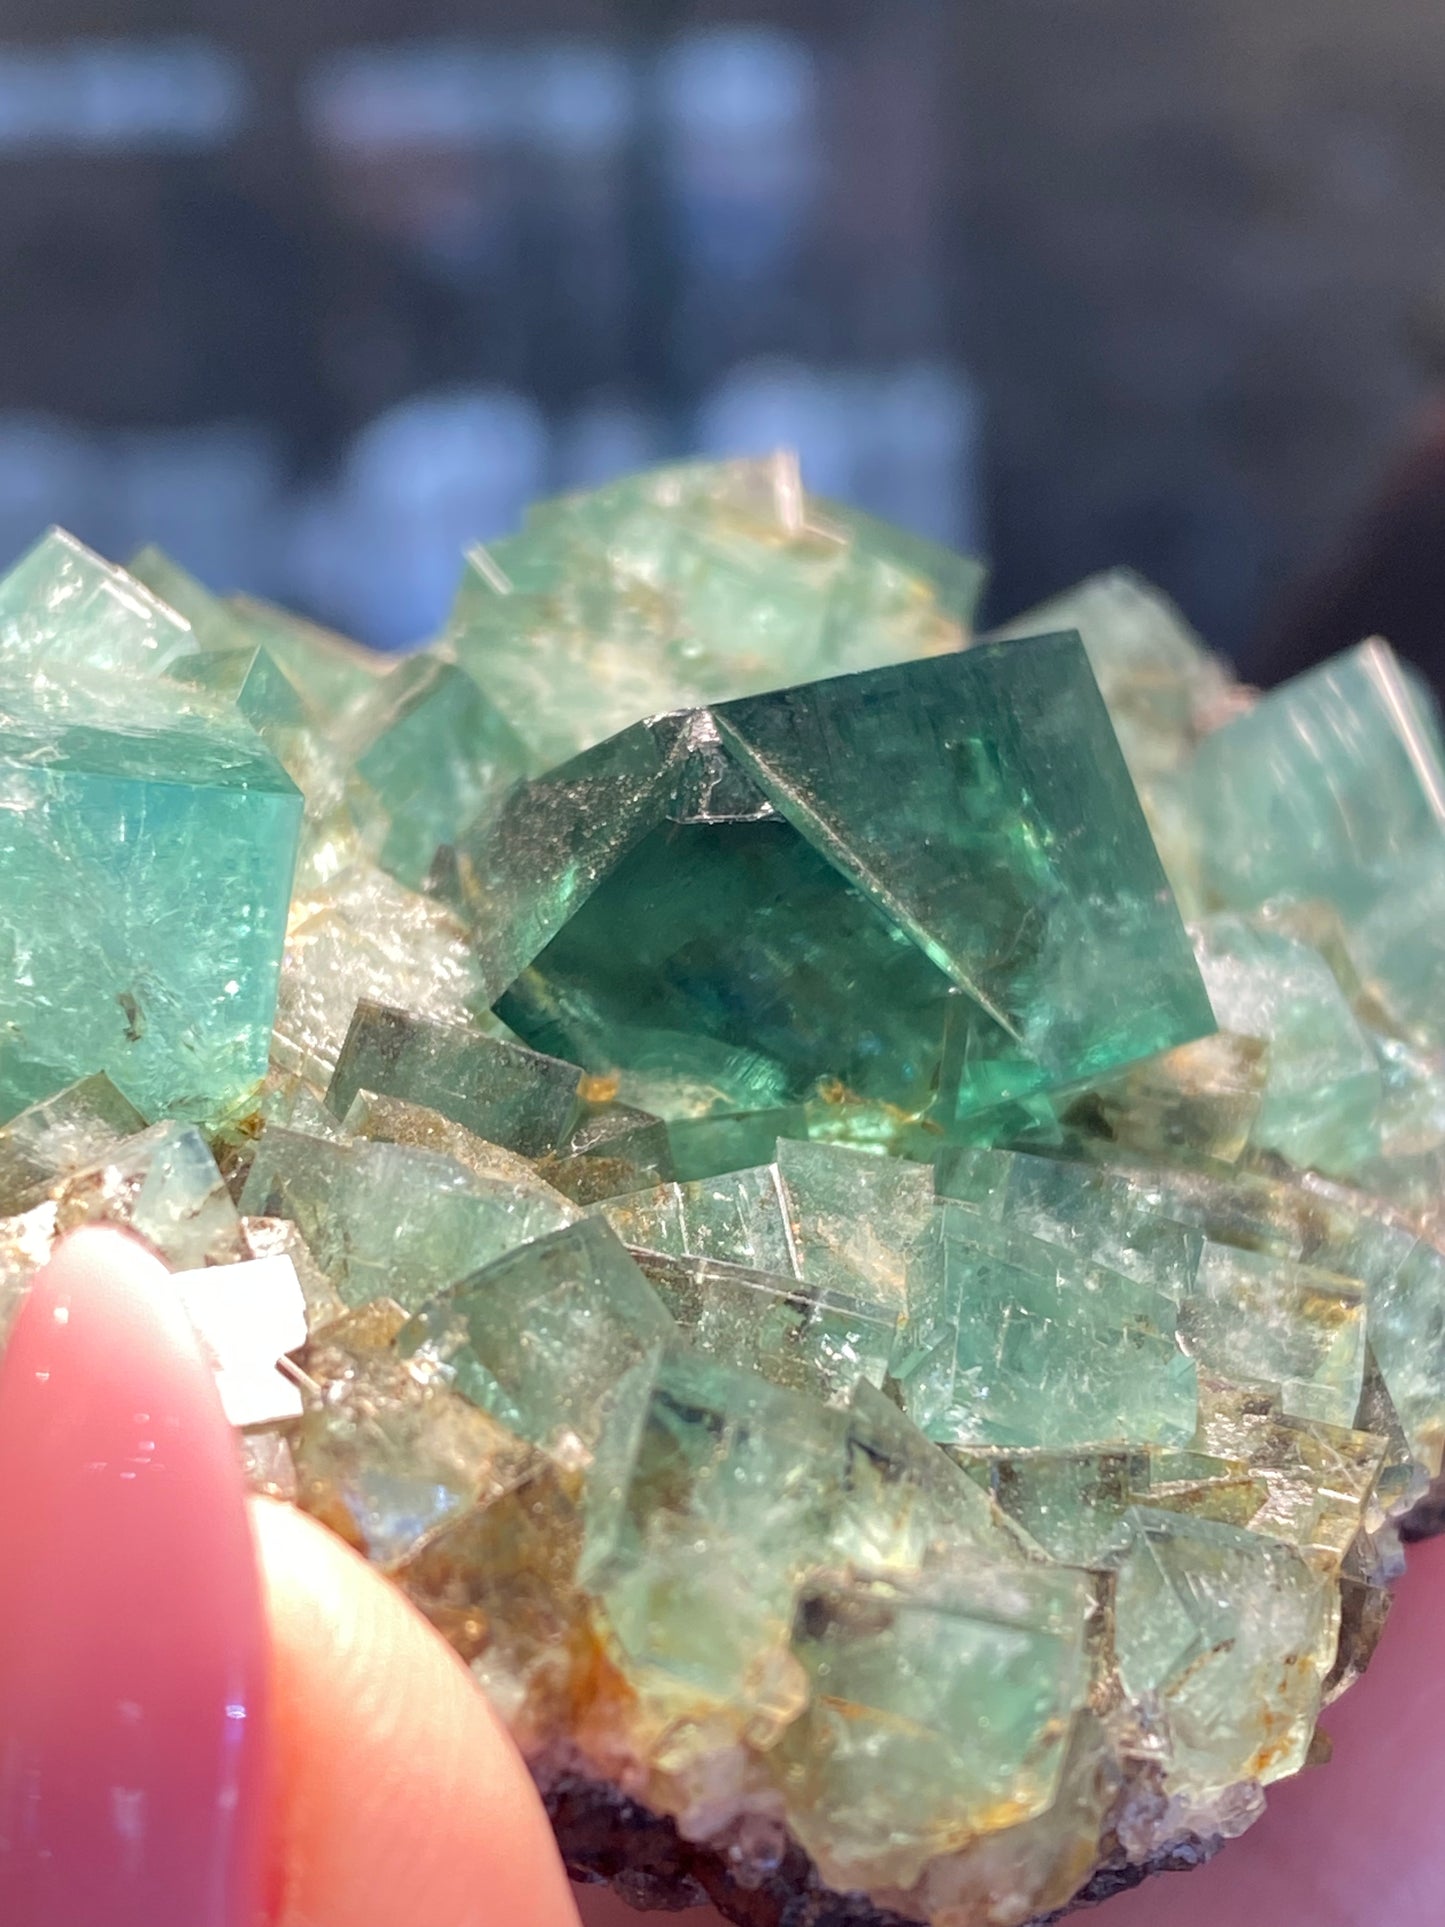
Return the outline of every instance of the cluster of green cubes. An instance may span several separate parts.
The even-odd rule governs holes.
[[[537,508],[520,534],[469,558],[452,622],[432,647],[388,665],[263,604],[215,597],[154,551],[117,570],[57,532],[0,581],[0,1324],[62,1231],[95,1219],[129,1224],[179,1270],[288,1256],[306,1297],[309,1341],[289,1364],[305,1411],[245,1439],[254,1482],[310,1508],[384,1568],[463,1654],[541,1772],[558,1755],[638,1791],[695,1839],[796,1838],[828,1883],[931,1918],[1017,1924],[1069,1902],[1108,1854],[1152,1860],[1307,1760],[1321,1705],[1362,1670],[1383,1621],[1398,1523],[1441,1470],[1445,1404],[1445,759],[1431,702],[1379,641],[1254,700],[1145,584],[1107,575],[989,638],[972,633],[979,567],[805,493],[785,459],[668,470]]]

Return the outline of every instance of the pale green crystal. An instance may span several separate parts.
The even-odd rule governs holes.
[[[898,627],[895,653],[909,640],[906,624],[913,624],[913,643],[905,653],[921,656],[955,644],[939,623],[939,614],[956,624],[966,638],[971,627],[986,573],[981,563],[836,500],[812,497],[806,507],[807,520],[829,535],[842,535],[851,546],[848,568],[830,611],[828,635],[844,653],[837,667],[866,667],[860,651],[878,647],[857,633],[867,621],[892,620]],[[791,489],[791,476],[783,484]]]
[[[395,662],[269,603],[245,595],[225,598],[225,608],[244,625],[249,640],[265,646],[324,722],[328,735],[342,736],[351,706],[370,693],[375,684],[393,671]]]
[[[1128,1512],[1139,1505],[1254,1530],[1295,1543],[1298,1537],[1275,1504],[1271,1479],[1282,1454],[1274,1449],[1269,1475],[1247,1457],[1230,1458],[1194,1445],[1189,1448],[1120,1449],[1068,1452],[1024,1452],[986,1460],[972,1454],[967,1461],[971,1477],[987,1489],[1010,1520],[1053,1559],[1068,1565],[1107,1570],[1117,1566],[1130,1541]],[[1252,1444],[1274,1443],[1267,1427],[1275,1426],[1295,1438],[1291,1422],[1282,1420],[1265,1395],[1255,1401],[1261,1417]],[[1358,1531],[1368,1480],[1354,1492],[1352,1531]],[[1202,1395],[1207,1409],[1215,1385],[1206,1378]],[[1290,1463],[1304,1471],[1298,1451]],[[1325,1548],[1311,1547],[1326,1562]],[[1200,1437],[1210,1432],[1206,1415]]]
[[[400,1336],[401,1351],[443,1369],[457,1390],[529,1440],[565,1453],[571,1440],[594,1447],[620,1381],[676,1335],[676,1327],[659,1298],[609,1228],[595,1220],[587,1220],[536,1240],[470,1276],[423,1308]]]
[[[633,1254],[690,1343],[702,1353],[732,1367],[754,1371],[773,1384],[806,1393],[824,1403],[848,1395],[860,1382],[883,1383],[897,1337],[898,1319],[836,1290],[810,1288],[794,1277],[701,1256],[664,1256],[652,1250]]]
[[[1221,1030],[1105,1077],[1052,1095],[1042,1095],[992,1108],[969,1119],[957,1135],[981,1146],[1004,1142],[1013,1147],[1075,1156],[1090,1154],[1091,1148],[1110,1143],[1141,1157],[1163,1161],[1236,1164],[1247,1154],[1255,1135],[1268,1081],[1270,1050],[1267,1041]],[[921,1140],[907,1147],[906,1155],[924,1159],[933,1149]]]
[[[668,469],[534,508],[523,533],[472,555],[448,632],[448,644],[530,747],[538,769],[553,764],[646,716],[682,706],[962,647],[982,579],[980,566],[829,503],[809,503],[790,457]]]
[[[844,1419],[812,1401],[694,1355],[671,1352],[654,1364],[638,1411],[633,1395],[617,1403],[590,1474],[582,1578],[602,1601],[609,1632],[646,1701],[667,1721],[722,1713],[763,1736],[795,1718],[808,1695],[804,1670],[788,1651],[797,1591],[811,1548],[824,1532],[830,1496],[829,1466],[841,1475]]]
[[[1247,911],[1273,898],[1325,898],[1351,917],[1368,910],[1393,879],[1397,865],[1418,851],[1439,849],[1445,820],[1445,789],[1438,730],[1429,699],[1384,644],[1375,641],[1343,654],[1274,691],[1201,744],[1192,777],[1192,800],[1200,821],[1208,884],[1224,904]]]
[[[895,1571],[909,1574],[951,1562],[963,1546],[975,1550],[984,1561],[997,1564],[1038,1556],[1038,1552],[964,1470],[924,1436],[887,1396],[865,1379],[855,1386],[847,1410],[844,1483],[827,1528],[827,1561],[877,1573]]]
[[[684,1184],[669,1184],[607,1200],[594,1208],[629,1246],[676,1257],[710,1258],[785,1277],[801,1275],[788,1208],[776,1164]]]
[[[1026,1452],[986,1458],[968,1455],[977,1486],[991,1492],[1004,1512],[1054,1561],[1081,1568],[1107,1569],[1116,1563],[1127,1536],[1125,1514],[1148,1484],[1148,1454],[1117,1447],[1113,1450]]]
[[[16,1115],[0,1131],[0,1216],[21,1213],[42,1200],[56,1180],[92,1163],[121,1139],[132,1137],[145,1128],[145,1119],[103,1074],[97,1074]]]
[[[387,1295],[411,1311],[481,1266],[570,1222],[574,1209],[543,1184],[480,1177],[449,1157],[399,1144],[361,1140],[338,1142],[273,1128],[264,1133],[240,1198],[247,1214],[292,1218],[344,1303],[353,1307]]]
[[[951,1147],[940,1154],[935,1174],[939,1197],[965,1203],[974,1212],[1050,1245],[1061,1246],[1084,1259],[1159,1290],[1181,1303],[1193,1287],[1203,1242],[1202,1233],[1179,1222],[1122,1183],[1109,1181],[1097,1168],[1061,1159],[1024,1155],[996,1149]]]
[[[909,1266],[932,1217],[933,1173],[927,1165],[882,1158],[834,1144],[781,1141],[777,1147],[777,1166],[787,1201],[800,1273],[811,1285],[833,1287],[861,1294],[901,1315],[907,1311]]]
[[[1365,1356],[1365,1316],[1362,1287],[1357,1280],[1229,1244],[1211,1242],[1167,1216],[1167,1198],[1157,1215],[1137,1192],[1102,1179],[1090,1167],[999,1151],[959,1150],[945,1153],[939,1168],[940,1190],[1050,1243],[1062,1243],[1137,1278],[1152,1278],[1180,1303],[1179,1334],[1186,1350],[1208,1369],[1245,1383],[1262,1382],[1282,1389],[1286,1410],[1341,1425],[1351,1425],[1359,1404]]]
[[[1378,1149],[1378,1115],[1384,1087],[1375,1054],[1324,959],[1315,950],[1278,932],[1254,927],[1237,916],[1215,916],[1195,927],[1196,956],[1218,1021],[1231,1031],[1259,1039],[1268,1045],[1268,1066],[1262,1104],[1251,1135],[1259,1149],[1277,1152],[1299,1166],[1343,1175]]]
[[[1192,1287],[1180,1311],[1180,1334],[1183,1344],[1205,1369],[1243,1384],[1258,1382],[1278,1387],[1284,1412],[1346,1427],[1352,1425],[1360,1404],[1365,1360],[1365,1296],[1358,1282],[1248,1250],[1206,1242]]]
[[[1386,1385],[1416,1459],[1433,1475],[1439,1473],[1445,1453],[1445,1419],[1442,1415],[1440,1389],[1445,1361],[1445,1253],[1430,1241],[1398,1234],[1388,1239],[1388,1250],[1399,1261],[1381,1266],[1381,1274],[1369,1281],[1367,1330]],[[1382,1228],[1381,1245],[1387,1244]]]
[[[1245,911],[1271,900],[1323,899],[1343,918],[1343,949],[1375,1008],[1424,1047],[1445,1042],[1439,1017],[1441,982],[1438,908],[1445,903],[1445,761],[1432,697],[1381,642],[1368,642],[1291,681],[1202,744],[1190,783],[1215,899]]]
[[[945,1921],[974,1919],[1001,1927],[1066,1908],[1089,1883],[1110,1821],[1123,1817],[1124,1772],[1100,1717],[1087,1707],[1076,1715],[1053,1803],[1034,1818],[980,1836],[963,1851],[931,1861],[910,1893],[910,1903],[923,1918]]]
[[[111,565],[63,530],[53,529],[0,580],[0,680],[16,680],[38,674],[55,683],[78,676],[103,689],[102,678],[156,677],[197,646],[191,629],[181,615],[151,594],[142,581]]]
[[[1195,1431],[1195,1370],[1175,1339],[1177,1308],[1168,1295],[955,1205],[942,1204],[911,1283],[909,1324],[895,1368],[909,1413],[933,1439],[956,1444],[1063,1448],[1104,1442],[1184,1443]]]
[[[1361,1194],[1313,1180],[1305,1187],[1242,1172],[1227,1180],[1185,1171],[1128,1171],[1103,1183],[1124,1183],[1175,1218],[1194,1223],[1219,1242],[1259,1249],[1358,1281],[1364,1287],[1367,1335],[1415,1457],[1433,1473],[1439,1468],[1445,1437],[1438,1387],[1445,1382],[1445,1253]]]
[[[174,661],[167,672],[171,680],[230,704],[277,752],[279,761],[288,762],[284,750],[293,734],[310,726],[302,699],[263,648],[242,647],[210,651]]]
[[[347,747],[358,774],[379,799],[390,819],[390,829],[378,855],[384,867],[412,886],[424,883],[440,845],[451,844],[515,780],[529,771],[529,753],[506,719],[464,670],[435,656],[418,655],[402,663],[351,711]]]
[[[156,545],[147,544],[127,562],[125,572],[178,615],[191,629],[197,646],[207,651],[230,652],[244,648],[248,639],[243,621],[225,602]]]
[[[155,682],[125,681],[94,700],[88,689],[49,686],[39,693],[5,681],[8,658],[0,657],[0,1068],[0,1120],[91,1073],[104,1071],[145,1116],[213,1117],[261,1079],[266,1061],[300,822],[301,798],[260,739],[224,711],[185,705]]]
[[[1266,1784],[1302,1767],[1319,1710],[1322,1684],[1334,1657],[1338,1626],[1338,1594],[1326,1579],[1293,1549],[1255,1534],[1207,1521],[1139,1508],[1130,1518],[1131,1544],[1118,1569],[1115,1609],[1121,1680],[1131,1696],[1158,1695],[1169,1724],[1171,1747],[1165,1780],[1172,1791],[1207,1793],[1252,1779]]]
[[[337,1116],[343,1115],[359,1089],[405,1098],[437,1111],[489,1141],[532,1157],[555,1150],[567,1137],[578,1115],[580,1072],[575,1064],[565,1063],[462,1026],[444,1023],[364,1000],[357,1005],[327,1093],[327,1104]]]
[[[671,1181],[676,1171],[665,1123],[631,1107],[614,1103],[583,1117],[557,1153],[541,1161],[541,1168],[550,1182],[580,1204],[592,1204]]]
[[[1373,1041],[1384,1089],[1379,1118],[1379,1152],[1355,1166],[1349,1175],[1353,1183],[1401,1208],[1438,1245],[1445,1230],[1445,1053],[1421,1050],[1396,1038],[1374,1037]]]
[[[973,1564],[911,1581],[876,1577],[810,1581],[796,1605],[792,1645],[812,1688],[809,1707],[772,1753],[795,1830],[838,1887],[853,1886],[858,1869],[907,1886],[929,1857],[1001,1826],[1024,1822],[1049,1806],[1059,1782],[1072,1719],[1085,1699],[1089,1674],[1084,1648],[1087,1595],[1078,1575],[1020,1566],[994,1571]]]
[[[1372,908],[1353,920],[1343,940],[1349,960],[1366,996],[1391,1029],[1425,1049],[1445,1044],[1445,972],[1439,933],[1445,925],[1445,849],[1428,844],[1400,861]]]
[[[300,740],[305,733],[320,728],[320,717],[246,618],[159,550],[149,546],[137,554],[128,565],[129,572],[186,620],[199,653],[173,659],[165,671],[172,680],[210,692],[233,705],[269,744],[309,799],[308,774],[317,749]]]

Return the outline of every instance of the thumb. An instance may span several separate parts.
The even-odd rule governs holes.
[[[431,1927],[576,1927],[577,1918],[547,1820],[525,1768],[493,1712],[457,1658],[405,1600],[349,1549],[314,1521],[284,1506],[257,1500],[252,1514],[268,1602],[273,1654],[273,1711],[279,1751],[274,1836],[277,1927],[397,1927],[423,1920]]]
[[[188,1927],[440,1927],[578,1927],[546,1818],[521,1759],[459,1661],[396,1591],[319,1526],[284,1507],[247,1503],[238,1455],[206,1362],[162,1265],[135,1240],[93,1228],[69,1237],[31,1284],[0,1363],[0,1917],[7,1927],[104,1920],[111,1927],[185,1921]]]

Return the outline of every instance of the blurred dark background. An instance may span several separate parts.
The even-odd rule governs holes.
[[[417,640],[443,617],[464,541],[508,530],[528,498],[679,453],[800,444],[812,484],[994,559],[991,613],[1009,614],[1094,568],[1127,561],[1159,581],[1218,645],[1266,670],[1301,579],[1344,546],[1402,447],[1422,435],[1445,364],[1445,15],[1438,0],[1087,0],[785,0],[747,7],[646,0],[261,0],[178,9],[155,0],[7,0],[0,60],[0,549],[11,555],[56,519],[119,558],[155,538],[214,586],[271,594],[386,647]]]

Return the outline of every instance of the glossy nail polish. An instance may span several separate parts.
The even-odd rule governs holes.
[[[81,1231],[36,1279],[0,1362],[0,1922],[6,1927],[258,1927],[267,1785],[266,1641],[259,1582],[236,1453],[211,1376],[163,1269],[140,1245],[116,1232]]]

